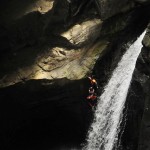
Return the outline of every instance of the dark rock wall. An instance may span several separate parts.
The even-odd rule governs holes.
[[[141,60],[142,64],[140,68],[140,72],[146,77],[147,77],[147,80],[144,82],[143,87],[145,95],[145,98],[144,111],[141,124],[140,133],[139,143],[138,150],[146,150],[150,149],[149,143],[150,141],[149,135],[150,131],[149,129],[150,121],[149,115],[150,113],[150,93],[149,95],[150,87],[150,78],[149,80],[150,74],[150,31],[150,23],[148,26],[147,32],[143,40],[143,42],[144,48],[143,46],[141,56],[142,62]]]
[[[0,94],[0,100],[1,98],[0,106],[1,120],[3,120],[0,126],[1,128],[1,145],[0,143],[1,149],[16,149],[20,150],[33,149],[56,149],[64,146],[67,150],[70,146],[80,147],[80,143],[84,141],[87,130],[90,123],[90,119],[92,116],[92,112],[86,100],[87,93],[89,85],[88,79],[76,81],[70,81],[66,79],[60,80],[53,81],[45,80],[40,80],[38,81],[32,80],[25,83],[19,83],[13,86],[1,89]]]
[[[145,138],[149,136],[149,132],[144,132],[147,133],[144,137],[142,136],[141,138],[141,132],[140,134],[141,126],[141,122],[143,118],[143,112],[144,114],[146,108],[145,105],[148,96],[149,82],[149,52],[148,48],[145,47],[145,45],[149,45],[149,30],[147,30],[147,33],[143,41],[144,47],[142,50],[140,55],[137,61],[137,63],[131,84],[128,95],[125,108],[124,111],[124,117],[123,122],[121,125],[121,131],[119,137],[121,139],[121,143],[120,140],[117,146],[116,144],[117,149],[122,150],[136,150],[138,149],[139,139],[141,139],[143,143],[144,141],[145,147],[141,147],[141,150],[144,150],[146,146],[148,147],[149,140],[145,140]],[[135,37],[137,37],[143,32],[147,25],[150,17],[148,9],[144,12],[144,10],[141,16],[140,13],[139,16],[134,12],[133,14],[137,16],[132,18],[134,20],[134,24],[130,26],[127,30],[130,34],[128,37],[127,33],[118,35],[119,38],[120,36],[119,42],[118,42],[118,38],[116,44],[115,45],[115,41],[113,41],[114,45],[111,47],[111,51],[104,56],[106,57],[104,57],[98,61],[95,67],[94,71],[97,76],[99,82],[102,87],[107,83],[107,79],[112,76],[111,75],[112,70],[115,68],[116,64],[120,59],[119,54],[121,57],[125,49],[124,48],[124,42],[135,40],[134,36]],[[142,22],[146,25],[144,26],[139,24],[141,18],[143,18]],[[117,43],[121,43],[120,44],[121,46],[120,47]],[[136,19],[136,17],[140,19]],[[133,34],[137,33],[137,35]],[[143,14],[144,17],[142,17]],[[116,50],[119,49],[118,51]],[[146,126],[142,127],[143,128]]]
[[[8,74],[21,67],[25,67],[31,65],[39,55],[46,53],[45,47],[60,47],[65,50],[67,48],[77,50],[81,46],[86,50],[86,46],[73,44],[60,34],[68,30],[77,23],[90,20],[92,18],[100,18],[104,21],[101,28],[101,32],[97,30],[95,39],[88,40],[87,45],[93,45],[100,40],[105,40],[109,42],[109,46],[105,50],[103,56],[99,58],[93,70],[87,73],[93,73],[99,84],[99,96],[103,88],[122,55],[128,46],[136,40],[136,37],[140,35],[146,27],[150,18],[149,9],[149,0],[136,0],[132,1],[126,0],[122,1],[114,0],[76,1],[58,0],[53,1],[47,0],[28,1],[8,0],[1,4],[0,39],[0,44],[1,48],[0,53],[0,64],[4,70],[0,74],[1,79],[7,77]],[[93,117],[93,112],[86,99],[90,85],[88,79],[74,80],[69,80],[65,78],[48,80],[48,79],[26,81],[22,76],[22,82],[6,87],[0,89],[0,148],[10,150],[22,150],[37,149],[41,150],[54,149],[63,149],[68,150],[74,147],[80,149],[81,143],[85,143],[86,134]],[[120,135],[121,141],[121,146],[118,150],[137,150],[139,144],[139,150],[149,150],[149,91],[150,61],[149,44],[149,29],[143,41],[144,46],[141,54],[138,60],[129,92],[126,104],[126,126],[122,125],[124,132]],[[54,2],[52,8],[48,11],[49,6]],[[13,69],[11,63],[15,64]],[[3,62],[11,62],[7,64]],[[16,59],[16,54],[18,55]]]
[[[129,0],[131,1],[127,0],[120,1],[118,0],[95,0],[96,4],[97,2],[97,7],[101,8],[100,9],[100,11],[99,12],[102,19],[103,20],[104,18],[104,20],[109,18],[119,13],[127,12],[128,11],[138,6],[138,5],[142,5],[149,4],[150,2],[149,0]],[[115,10],[114,8],[115,5]]]
[[[116,149],[123,150],[137,150],[138,148],[139,138],[141,138],[140,133],[141,126],[141,122],[143,117],[143,113],[145,109],[145,103],[147,95],[147,88],[145,88],[147,84],[149,77],[148,71],[149,65],[144,62],[150,60],[148,59],[144,59],[143,61],[143,57],[149,58],[147,57],[148,51],[143,50],[146,48],[143,48],[141,53],[137,61],[137,65],[136,66],[131,84],[126,102],[126,105],[124,111],[124,116],[123,121],[121,125],[121,131],[119,135],[119,139],[120,139],[116,145]],[[105,84],[107,84],[107,80],[111,77],[111,73],[116,66],[117,64],[127,47],[126,48],[126,44],[127,42],[129,46],[145,29],[148,23],[149,17],[147,10],[144,14],[145,17],[147,14],[147,20],[146,17],[144,18],[141,25],[137,23],[141,20],[142,16],[140,15],[139,19],[135,19],[133,24],[131,25],[130,23],[130,28],[127,28],[126,33],[125,30],[121,33],[116,36],[120,38],[118,43],[118,38],[117,41],[113,41],[114,45],[110,48],[110,52],[106,54],[103,58],[99,60],[95,66],[94,71],[96,75],[101,86],[99,87],[104,87]]]
[[[126,107],[124,111],[125,117],[124,119],[126,123],[126,127],[122,126],[122,130],[123,134],[121,134],[122,138],[122,144],[119,149],[128,150],[138,150],[136,149],[144,150],[149,149],[149,132],[148,125],[149,119],[147,118],[149,107],[148,102],[149,104],[149,86],[150,88],[149,79],[150,74],[149,69],[150,69],[149,58],[149,50],[148,43],[149,37],[148,39],[149,31],[149,27],[148,25],[147,30],[147,31],[142,43],[143,43],[143,47],[139,56],[133,76],[126,103]]]
[[[124,9],[129,10],[133,7],[134,7],[134,5],[133,1],[123,0],[124,1],[114,0],[109,0],[111,1],[103,0],[99,0],[99,2],[101,10],[100,14],[102,19],[106,19],[112,16],[124,11]],[[114,6],[118,6],[115,8],[114,10]]]

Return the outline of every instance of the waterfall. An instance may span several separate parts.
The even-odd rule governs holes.
[[[122,120],[122,114],[126,98],[132,77],[133,72],[135,67],[136,61],[140,52],[142,47],[142,43],[141,42],[144,36],[145,32],[129,47],[129,48],[125,53],[119,63],[115,70],[113,72],[112,76],[109,81],[107,85],[105,86],[104,91],[100,97],[98,98],[98,102],[96,110],[94,116],[94,120],[88,133],[87,140],[87,145],[82,149],[89,150],[112,150],[114,145],[114,144],[117,140],[120,124]]]

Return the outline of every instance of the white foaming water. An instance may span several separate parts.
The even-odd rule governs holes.
[[[142,47],[142,43],[141,42],[144,36],[145,32],[130,46],[130,47],[123,56],[121,60],[118,64],[118,65],[114,71],[107,85],[105,86],[103,94],[98,98],[98,102],[97,107],[95,113],[95,118],[88,133],[87,141],[87,145],[82,149],[89,150],[112,150],[115,142],[116,142],[119,130],[120,124],[122,120],[122,114],[126,98],[132,77],[133,72],[135,67],[136,61],[138,57]]]

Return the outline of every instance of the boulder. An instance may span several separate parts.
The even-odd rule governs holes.
[[[147,29],[146,34],[143,40],[143,43],[144,47],[145,47],[150,50],[150,24],[149,24]]]

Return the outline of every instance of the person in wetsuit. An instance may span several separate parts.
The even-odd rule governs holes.
[[[89,89],[89,96],[87,96],[87,99],[89,104],[92,108],[96,106],[97,100],[97,92],[98,86],[97,81],[93,78],[95,77],[91,76],[89,77],[88,77],[90,81],[91,87]]]
[[[97,81],[93,78],[95,77],[91,76],[89,77],[88,77],[90,81],[91,86],[93,87],[96,93],[97,93],[98,86]]]

